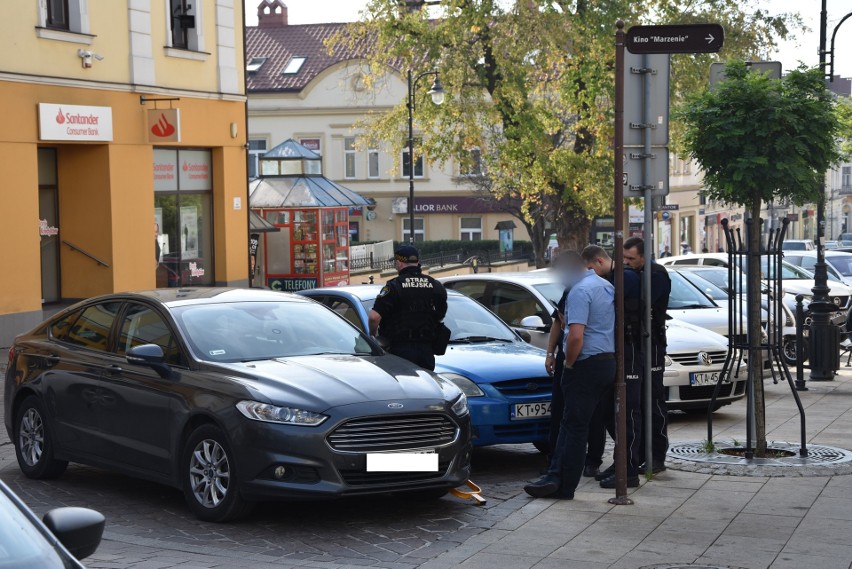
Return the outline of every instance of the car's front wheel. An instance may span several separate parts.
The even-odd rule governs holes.
[[[59,477],[66,469],[69,462],[55,459],[54,439],[46,415],[42,402],[35,396],[31,395],[26,398],[18,408],[15,417],[15,424],[14,441],[17,460],[22,471],[27,477],[35,479],[47,479]]]
[[[221,430],[213,425],[202,425],[193,431],[184,445],[184,454],[182,462],[183,482],[183,491],[189,507],[198,518],[206,521],[221,522],[234,520],[247,515],[253,506],[240,496],[238,470],[229,443]]]
[[[796,336],[784,336],[782,343],[782,348],[781,353],[784,360],[787,365],[790,366],[796,365],[798,361],[797,357],[796,340]],[[803,341],[803,362],[808,360],[809,353],[808,355],[809,347],[808,341],[805,337]]]

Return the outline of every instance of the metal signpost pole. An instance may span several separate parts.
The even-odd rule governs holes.
[[[652,159],[651,75],[650,58],[647,54],[642,56],[643,107],[642,122],[644,126],[643,171],[644,241],[644,265],[642,277],[643,325],[645,335],[643,352],[644,408],[643,426],[644,430],[646,475],[652,475],[653,469],[653,431],[652,427],[653,397],[652,372],[653,366],[652,315],[651,307],[652,299],[651,289],[652,277],[651,265],[653,258],[653,215],[652,192],[653,186],[651,177]]]
[[[411,70],[409,70],[407,75],[408,83],[408,99],[407,103],[408,115],[408,141],[409,193],[408,211],[409,215],[409,241],[413,246],[415,242],[415,221],[414,172],[415,164],[413,148],[414,144],[413,119],[414,107],[414,84]]]
[[[624,281],[623,256],[624,225],[624,162],[623,158],[624,90],[625,42],[624,21],[618,20],[616,24],[615,45],[616,50],[615,65],[615,90],[614,175],[614,272],[616,322],[615,331],[616,361],[615,400],[616,410],[616,445],[615,454],[616,476],[616,496],[608,501],[615,505],[630,505],[634,503],[627,497],[626,392],[624,361]]]

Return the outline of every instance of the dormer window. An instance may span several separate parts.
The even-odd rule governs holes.
[[[281,74],[289,75],[298,73],[302,67],[306,60],[306,57],[296,56],[290,59],[290,60],[284,68]]]
[[[256,57],[251,59],[246,68],[247,73],[256,73],[263,65],[267,59],[266,57]]]

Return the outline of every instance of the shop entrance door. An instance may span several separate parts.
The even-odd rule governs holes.
[[[44,148],[38,150],[39,184],[39,224],[41,267],[42,303],[58,302],[61,298],[60,283],[60,267],[59,263],[60,249],[58,211],[58,192],[56,176],[56,150]]]

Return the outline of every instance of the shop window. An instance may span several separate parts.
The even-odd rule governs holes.
[[[425,227],[424,218],[414,218],[414,226],[415,242],[421,242],[425,241]],[[410,237],[410,217],[403,217],[403,223],[402,242],[408,242]]]
[[[411,163],[409,155],[408,148],[405,148],[402,152],[402,175],[404,178],[408,178],[410,174],[410,163]],[[414,178],[422,178],[424,175],[424,160],[422,154],[417,157],[414,166]],[[419,138],[414,141],[415,147],[419,146],[422,142]]]
[[[380,178],[379,161],[379,150],[374,148],[368,149],[368,178],[375,179]]]
[[[463,241],[477,241],[482,239],[482,218],[460,218],[460,239]]]
[[[460,165],[460,176],[467,177],[479,177],[483,174],[482,163],[482,157],[480,148],[475,147],[468,150],[467,156],[462,161]]]
[[[356,176],[356,158],[355,137],[344,137],[344,179],[354,179]]]
[[[170,48],[200,52],[204,51],[201,16],[201,7],[203,3],[192,0],[166,0],[168,12],[170,34],[168,39]],[[167,53],[167,55],[179,55],[175,53]]]
[[[249,161],[248,170],[248,175],[249,179],[253,179],[259,176],[259,158],[267,152],[267,143],[266,139],[249,139],[248,144]]]
[[[157,287],[173,287],[199,285],[210,285],[214,284],[212,163],[210,150],[154,149],[154,186],[155,220],[158,230]]]

